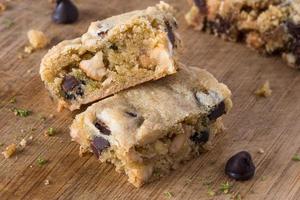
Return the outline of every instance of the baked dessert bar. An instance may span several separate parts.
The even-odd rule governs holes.
[[[93,22],[88,29],[88,31],[79,38],[63,41],[49,51],[42,60],[40,70],[41,78],[50,92],[54,99],[58,100],[59,108],[65,107],[71,110],[79,109],[82,104],[86,104],[100,99],[132,86],[151,80],[157,79],[176,72],[176,58],[177,48],[180,44],[176,31],[177,25],[176,21],[172,14],[173,10],[171,6],[163,2],[159,2],[156,6],[141,10],[131,12],[116,16],[100,21]]]
[[[210,74],[206,71],[198,68],[192,67],[187,68],[182,66],[179,72],[174,75],[152,82],[148,82],[130,89],[122,91],[115,95],[107,98],[90,106],[86,111],[76,116],[71,127],[71,138],[80,144],[80,152],[92,151],[101,162],[109,162],[115,165],[117,172],[125,172],[128,177],[128,181],[138,188],[145,183],[156,179],[169,173],[172,169],[176,169],[180,163],[189,160],[205,150],[209,150],[214,140],[216,134],[222,130],[221,116],[229,111],[232,106],[230,90],[224,84],[220,83]]]
[[[300,68],[300,0],[188,0],[192,5],[191,9],[185,16],[187,23],[195,28],[195,29],[207,31],[230,41],[244,41],[250,47],[262,53],[271,55],[278,54],[282,56],[291,67]]]

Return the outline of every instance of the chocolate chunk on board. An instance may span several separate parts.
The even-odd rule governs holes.
[[[52,20],[56,23],[63,24],[68,24],[77,21],[79,14],[77,7],[69,0],[57,0],[56,2],[57,4],[54,12],[52,16]]]
[[[101,137],[96,137],[92,140],[91,144],[91,148],[94,153],[98,159],[101,154],[101,152],[109,147],[110,147],[110,143],[105,139]]]
[[[175,41],[176,41],[175,35],[173,31],[173,28],[168,21],[165,21],[166,28],[168,36],[169,39],[173,47],[176,47]]]

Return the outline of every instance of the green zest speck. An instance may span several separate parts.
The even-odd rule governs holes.
[[[55,133],[55,129],[51,127],[49,129],[48,127],[47,135],[49,136],[53,136]]]
[[[14,108],[12,110],[16,116],[25,117],[29,116],[31,113],[32,112],[26,109],[22,109]]]
[[[9,28],[15,24],[13,20],[11,19],[4,19],[3,22],[3,26],[4,24],[5,28]]]
[[[169,198],[173,197],[173,194],[170,192],[165,192],[164,195]]]
[[[300,161],[300,155],[299,154],[295,154],[292,158],[293,161]]]
[[[213,195],[214,197],[216,193],[210,188],[209,187],[207,194],[208,192],[208,195],[212,197]]]
[[[224,194],[227,194],[230,190],[232,187],[232,185],[227,181],[226,183],[222,183],[220,189]]]
[[[40,167],[44,165],[49,161],[47,160],[42,158],[38,158],[37,161],[38,166],[40,166]]]
[[[12,97],[14,98],[10,99],[9,103],[13,104],[16,103],[17,99],[16,101],[16,97]]]

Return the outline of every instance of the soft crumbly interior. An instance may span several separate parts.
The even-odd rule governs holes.
[[[126,173],[130,182],[137,187],[139,187],[146,182],[150,182],[167,174],[172,170],[177,168],[182,163],[191,159],[192,158],[209,149],[212,141],[215,135],[219,130],[220,123],[218,122],[208,125],[203,125],[203,123],[192,125],[186,123],[182,123],[176,128],[154,142],[143,146],[136,145],[127,152],[119,148],[112,146],[104,151],[101,155],[99,159],[103,162],[107,161],[113,163],[116,167],[117,171]]]
[[[87,51],[80,56],[81,60],[71,64],[62,71],[54,81],[54,90],[57,95],[68,101],[76,101],[84,98],[89,94],[114,82],[121,84],[128,81],[129,77],[147,77],[149,74],[160,73],[160,71],[167,71],[169,66],[173,64],[170,53],[173,52],[169,43],[168,35],[165,31],[162,25],[157,22],[156,19],[136,19],[132,24],[117,34],[111,34],[99,49],[96,49],[96,52]],[[103,32],[104,36],[108,32]]]

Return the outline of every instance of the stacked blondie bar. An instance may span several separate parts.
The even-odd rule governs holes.
[[[128,177],[129,182],[137,187],[168,174],[172,170],[177,168],[180,164],[197,156],[202,152],[211,148],[216,136],[223,128],[221,117],[231,109],[232,105],[230,91],[224,84],[220,83],[208,72],[200,68],[184,66],[177,61],[180,40],[176,31],[177,24],[173,14],[173,8],[168,4],[161,2],[155,6],[142,10],[135,11],[92,23],[87,32],[80,37],[73,40],[64,41],[52,48],[42,60],[40,71],[41,77],[50,93],[57,101],[60,109],[64,107],[72,110],[79,109],[82,105],[98,101],[88,107],[86,111],[76,116],[71,126],[71,138],[80,144],[80,153],[93,152],[100,161],[114,164],[118,172],[124,172]]]
[[[281,55],[288,65],[300,69],[300,0],[189,0],[192,7],[185,17],[188,24],[198,30],[203,30],[221,37],[227,40],[236,41],[243,41],[250,47],[260,52],[271,55]]]

